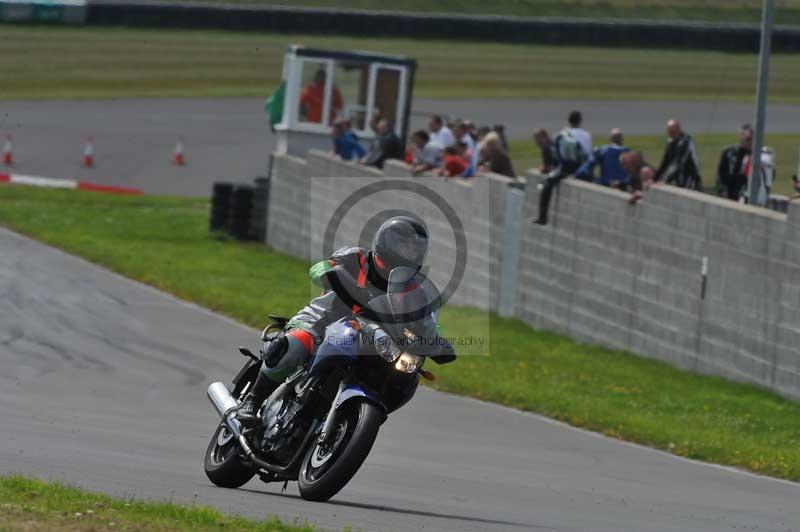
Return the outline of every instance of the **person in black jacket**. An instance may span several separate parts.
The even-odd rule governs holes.
[[[721,196],[737,202],[741,198],[742,192],[748,181],[748,169],[752,155],[753,129],[749,124],[744,124],[740,129],[740,141],[738,145],[730,145],[722,150],[717,172],[717,192]]]
[[[666,131],[669,138],[661,163],[656,171],[656,181],[660,181],[683,188],[695,190],[702,190],[702,180],[700,172],[700,165],[695,144],[691,136],[683,131],[679,122],[673,118],[667,122]]]
[[[377,136],[370,150],[362,160],[363,164],[373,166],[382,169],[385,161],[388,159],[398,159],[402,160],[404,157],[403,145],[398,135],[394,132],[392,123],[387,118],[382,118],[377,123],[375,129]]]

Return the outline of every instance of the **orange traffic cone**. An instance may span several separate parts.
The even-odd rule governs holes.
[[[10,134],[8,134],[2,151],[2,156],[3,164],[7,166],[13,165],[13,157],[12,142],[12,138]]]
[[[175,147],[172,160],[173,164],[181,166],[185,165],[186,163],[184,155],[184,145],[182,137],[179,137]]]
[[[83,160],[83,166],[88,167],[94,167],[94,154],[93,141],[92,137],[88,137],[85,144]]]

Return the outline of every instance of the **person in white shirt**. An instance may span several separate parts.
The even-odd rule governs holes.
[[[455,145],[456,141],[455,137],[450,129],[445,125],[441,116],[439,115],[434,115],[430,118],[429,125],[429,129],[431,142],[439,145],[443,149]]]
[[[591,134],[586,130],[581,128],[582,120],[582,115],[580,111],[575,110],[570,113],[568,119],[569,130],[572,136],[573,136],[577,139],[584,151],[587,157],[592,154],[592,141]]]
[[[412,173],[416,175],[439,168],[442,164],[443,150],[439,144],[433,141],[429,134],[423,130],[418,130],[411,135],[411,151],[413,156]]]
[[[474,140],[470,134],[467,131],[465,123],[459,121],[455,123],[452,131],[457,142],[461,142],[467,145],[467,154],[470,158],[475,149],[476,145]]]

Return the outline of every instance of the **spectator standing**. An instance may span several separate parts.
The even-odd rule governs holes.
[[[457,144],[462,143],[466,144],[466,156],[471,157],[472,153],[476,148],[475,141],[467,131],[465,123],[459,121],[454,125],[453,132]]]
[[[439,115],[433,115],[429,121],[429,129],[431,141],[439,145],[443,149],[454,145],[456,141],[452,131],[445,125],[441,116]]]
[[[700,164],[695,144],[691,136],[683,131],[679,122],[673,118],[667,122],[666,129],[668,140],[662,160],[656,172],[656,181],[660,181],[683,188],[695,190],[702,190],[702,179],[700,173]]]
[[[494,130],[486,135],[478,149],[479,153],[478,170],[482,172],[490,172],[502,175],[516,179],[516,175],[513,168],[510,158],[503,146],[500,136]]]
[[[440,173],[445,177],[462,177],[469,167],[468,162],[463,157],[466,147],[465,143],[461,142],[456,146],[452,146],[444,149],[443,167]]]
[[[368,154],[364,158],[362,162],[367,165],[373,166],[382,169],[387,159],[398,159],[402,160],[404,157],[402,143],[398,135],[394,132],[392,123],[387,118],[382,118],[376,123],[375,130],[377,135]]]
[[[325,70],[321,68],[315,72],[314,80],[302,90],[300,98],[300,107],[302,120],[306,122],[322,123],[323,109],[325,96],[326,74]],[[330,119],[329,123],[333,122],[335,117],[339,114],[343,106],[341,93],[335,85],[332,88],[330,107]]]
[[[365,155],[365,151],[360,144],[356,135],[350,128],[350,124],[348,120],[343,119],[335,122],[332,130],[332,134],[335,154],[345,160],[360,159]]]
[[[412,134],[411,141],[411,146],[413,173],[417,175],[427,171],[437,169],[441,166],[443,155],[443,149],[438,143],[434,142],[426,131],[422,130],[418,130]]]
[[[621,129],[616,128],[611,130],[609,138],[609,144],[596,148],[592,153],[588,160],[584,162],[574,175],[579,179],[590,181],[594,181],[594,168],[599,164],[601,169],[599,181],[601,185],[619,188],[623,188],[627,186],[629,179],[627,172],[623,169],[620,163],[620,155],[631,150],[623,145],[623,133]]]
[[[730,145],[722,150],[717,171],[716,184],[718,195],[737,202],[741,198],[744,187],[748,184],[749,165],[752,157],[753,129],[749,124],[743,124],[739,132],[740,139],[738,145]]]
[[[538,170],[542,173],[548,173],[555,169],[558,165],[558,156],[555,143],[546,130],[541,128],[534,132],[533,138],[536,145],[539,148],[541,156],[541,163]]]
[[[592,153],[592,138],[590,133],[581,127],[583,119],[581,111],[573,110],[568,117],[568,130],[571,135],[577,139],[587,157]]]
[[[621,167],[625,170],[629,177],[628,190],[631,192],[630,203],[634,203],[641,199],[642,195],[642,190],[650,187],[655,181],[656,170],[645,161],[643,154],[639,151],[628,151],[621,154],[619,158]]]

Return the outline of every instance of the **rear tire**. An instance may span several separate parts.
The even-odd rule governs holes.
[[[238,488],[251,480],[256,472],[253,467],[244,463],[240,451],[240,447],[238,443],[228,431],[223,421],[217,428],[213,435],[205,453],[204,466],[205,473],[211,482],[219,487],[232,488]],[[258,374],[258,366],[254,365],[241,381],[234,388],[232,395],[241,401],[254,382]]]
[[[377,436],[378,430],[384,419],[384,412],[374,404],[364,401],[347,402],[339,415],[335,434],[327,449],[323,449],[316,443],[310,448],[302,462],[298,478],[300,495],[306,500],[320,502],[328,500],[341,490],[354,476],[368,455]]]

